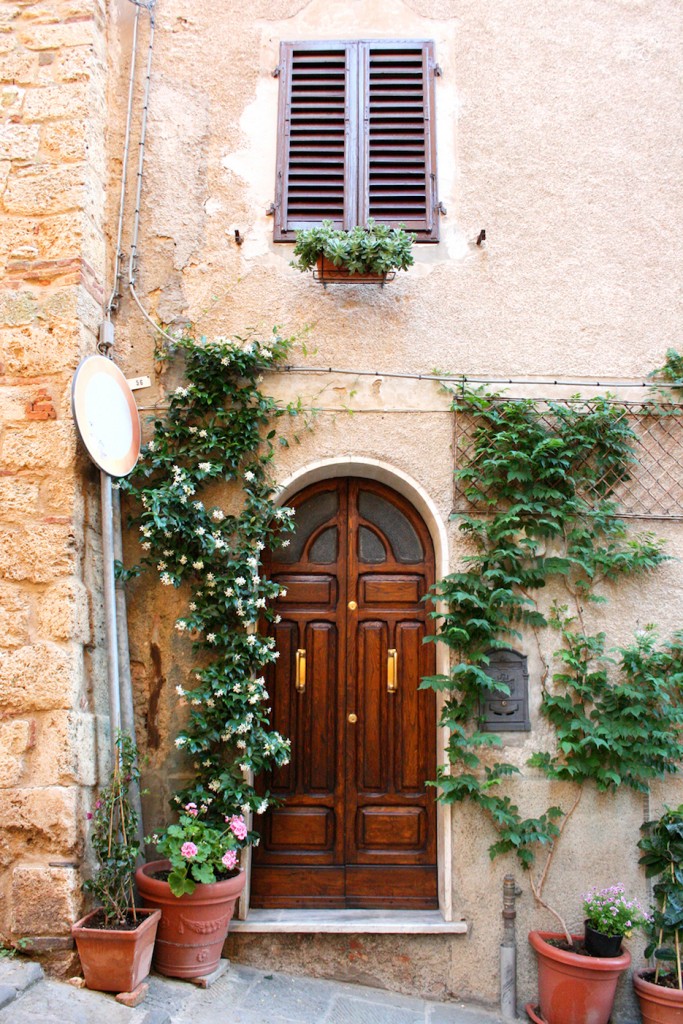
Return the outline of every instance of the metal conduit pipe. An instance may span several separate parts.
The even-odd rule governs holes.
[[[121,706],[119,688],[119,665],[117,631],[114,562],[114,539],[112,505],[112,478],[102,469],[100,475],[101,499],[101,520],[104,612],[105,616],[105,625],[110,721],[110,742],[113,765],[116,761],[117,755],[116,738],[121,726]]]
[[[125,587],[122,580],[116,579],[115,584],[116,618],[119,671],[119,691],[122,728],[130,737],[137,747],[135,724],[132,680],[130,669],[130,658]],[[114,557],[120,564],[123,559],[120,491],[114,488],[112,505],[113,517],[113,535]],[[137,782],[130,785],[130,798],[137,817],[137,838],[142,846],[144,835],[140,788]]]
[[[504,879],[503,888],[503,940],[500,946],[500,1004],[501,1014],[505,1020],[513,1020],[517,1018],[516,1009],[517,996],[516,991],[516,943],[515,922],[516,916],[515,901],[517,896],[521,894],[521,890],[516,887],[514,875],[507,874]]]

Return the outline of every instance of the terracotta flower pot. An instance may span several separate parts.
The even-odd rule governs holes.
[[[540,1015],[531,1003],[526,1009],[531,1019],[539,1024],[607,1024],[611,1014],[619,975],[629,967],[631,960],[630,953],[626,950],[616,957],[600,958],[579,955],[548,944],[547,939],[562,939],[563,935],[549,932],[533,931],[529,933],[529,941],[537,954]],[[574,936],[580,942],[582,936]]]
[[[648,973],[652,969],[645,967],[634,972],[633,978],[634,986],[642,1014],[643,1024],[683,1024],[683,990],[664,987],[645,980],[642,975]]]
[[[72,926],[71,931],[76,943],[83,970],[86,986],[90,989],[108,992],[128,992],[136,988],[149,974],[157,929],[161,916],[159,910],[139,910],[140,922],[137,928],[133,930],[88,927],[88,923],[99,914],[101,910],[94,910]]]
[[[236,902],[246,884],[243,870],[234,877],[211,884],[197,884],[193,893],[175,897],[167,882],[151,877],[156,872],[170,869],[170,862],[162,860],[143,865],[136,873],[136,883],[144,906],[161,910],[162,914],[154,954],[154,968],[169,977],[188,978],[202,977],[211,973],[217,968]]]

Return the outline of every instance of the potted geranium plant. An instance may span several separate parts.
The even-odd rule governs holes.
[[[683,923],[683,803],[676,808],[666,808],[659,819],[645,823],[642,827],[644,834],[638,845],[643,852],[640,861],[649,877],[658,877],[653,889],[656,903],[647,926],[649,942],[645,950],[645,957],[654,957],[656,967],[644,967],[634,973],[634,983],[643,1018],[644,1024],[679,1024],[683,1019],[683,971],[682,967]]]
[[[398,270],[407,270],[414,262],[412,247],[416,237],[401,228],[394,228],[369,220],[366,227],[358,226],[349,230],[335,229],[331,221],[327,220],[320,225],[297,232],[292,267],[304,272],[316,267],[315,278],[325,284],[329,282],[361,283],[374,282],[383,283]]]
[[[92,814],[91,841],[99,866],[93,877],[84,883],[84,890],[94,896],[100,905],[72,926],[72,934],[76,942],[87,987],[101,991],[121,992],[134,990],[149,973],[160,912],[154,909],[136,909],[133,882],[139,847],[137,839],[137,816],[130,800],[130,785],[138,779],[137,755],[133,742],[127,734],[119,733],[116,744],[117,754],[108,785],[102,789]]]
[[[217,968],[236,902],[244,888],[245,878],[238,864],[238,853],[251,839],[243,814],[226,815],[224,827],[220,828],[205,821],[208,806],[188,802],[181,811],[178,822],[167,827],[163,833],[150,837],[162,859],[150,862],[137,870],[136,881],[145,906],[158,908],[164,912],[155,951],[154,965],[160,973],[173,977],[190,978],[212,973]]]

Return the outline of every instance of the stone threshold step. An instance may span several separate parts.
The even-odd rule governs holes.
[[[255,933],[328,933],[379,934],[467,934],[468,926],[466,920],[446,921],[439,911],[423,911],[401,910],[392,911],[374,910],[270,909],[251,909],[246,920],[231,920],[230,934]]]

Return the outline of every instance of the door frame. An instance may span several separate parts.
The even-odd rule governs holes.
[[[435,558],[435,577],[437,581],[449,573],[448,538],[445,524],[436,506],[424,488],[405,472],[389,464],[374,459],[359,457],[340,457],[312,462],[293,473],[282,482],[274,501],[279,505],[286,505],[289,498],[310,484],[331,478],[352,476],[379,481],[403,496],[422,517],[433,542]],[[439,909],[445,921],[453,921],[452,866],[452,805],[437,801],[437,882]],[[437,763],[447,763],[448,730],[438,726],[445,698],[444,692],[438,692],[436,701]],[[247,858],[243,865],[248,880],[239,903],[237,918],[245,920],[249,909],[249,889],[251,866],[250,848],[246,848]],[[450,669],[450,652],[445,644],[436,644],[436,674],[448,674]],[[445,610],[445,602],[437,602],[436,611]]]

